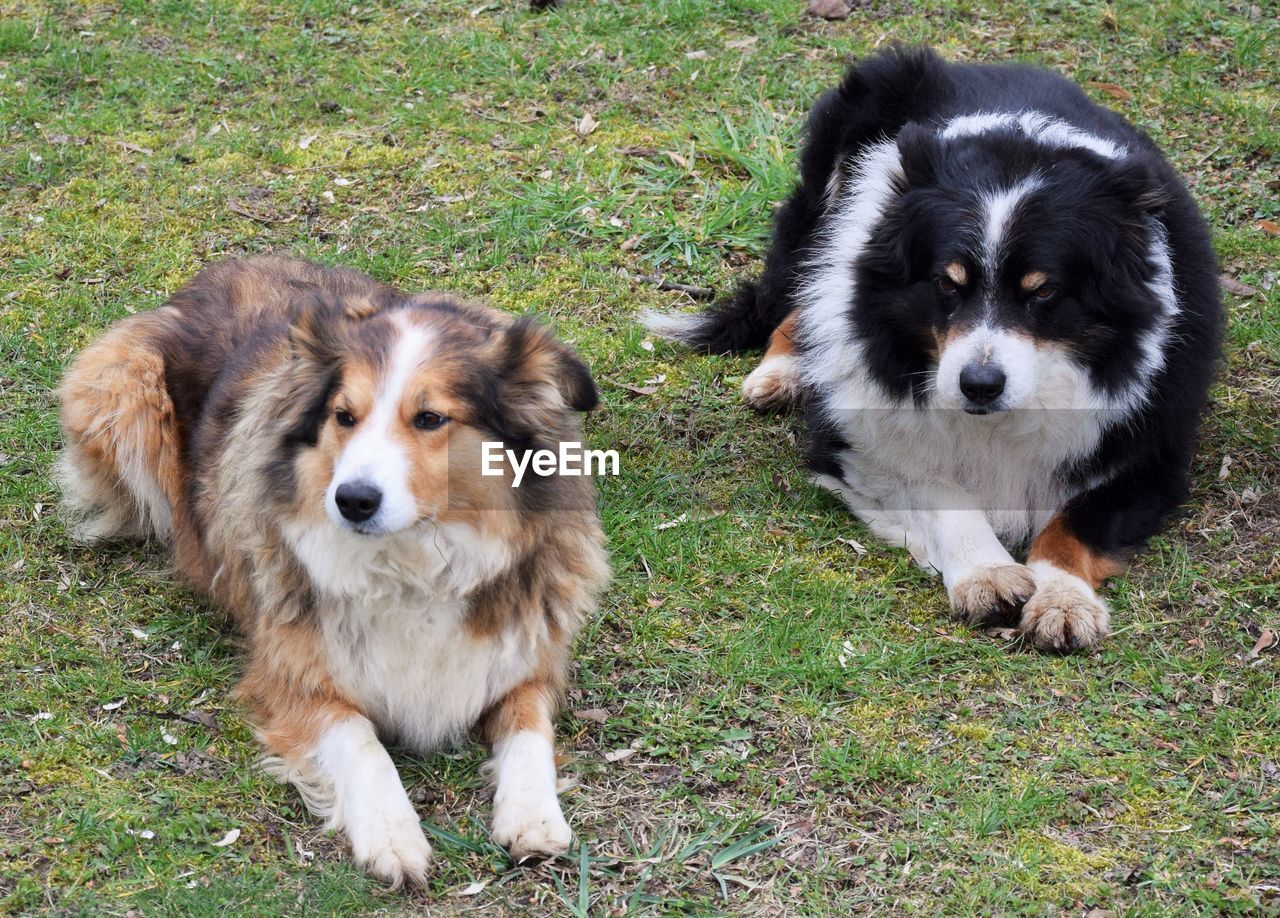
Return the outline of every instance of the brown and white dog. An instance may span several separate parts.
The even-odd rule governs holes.
[[[579,439],[577,414],[596,405],[596,389],[583,362],[535,324],[438,294],[407,295],[355,271],[272,257],[224,261],[207,268],[160,309],[123,319],[75,360],[60,389],[65,446],[60,471],[67,506],[86,540],[154,534],[172,543],[180,573],[230,611],[249,648],[240,694],[247,702],[273,774],[296,785],[310,809],[346,835],[357,862],[391,884],[423,880],[431,849],[382,740],[396,740],[419,752],[434,749],[480,726],[493,751],[493,837],[517,859],[565,852],[572,838],[557,799],[552,718],[564,688],[571,638],[609,576],[590,478],[531,475],[516,489],[510,474],[482,475],[481,443],[497,441],[519,452]]]

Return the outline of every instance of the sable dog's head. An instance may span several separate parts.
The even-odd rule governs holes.
[[[324,515],[332,525],[371,539],[396,534],[422,523],[474,522],[479,510],[528,510],[554,506],[557,497],[570,502],[577,492],[557,495],[558,483],[535,477],[512,489],[509,478],[481,475],[482,443],[497,441],[515,451],[555,447],[560,441],[577,439],[577,413],[596,406],[596,389],[584,363],[535,323],[437,295],[413,296],[375,305],[323,295],[299,305],[289,330],[293,364],[291,398],[298,412],[281,443],[273,474],[296,513],[303,517]]]

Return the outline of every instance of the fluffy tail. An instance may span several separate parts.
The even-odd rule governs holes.
[[[679,342],[689,347],[709,353],[729,353],[764,348],[772,332],[786,316],[786,309],[778,310],[779,303],[762,296],[763,284],[755,280],[742,282],[732,296],[719,302],[702,312],[688,314],[647,311],[639,319],[649,331],[658,336]]]
[[[177,421],[166,387],[163,356],[148,342],[148,330],[163,320],[153,311],[124,320],[81,354],[67,373],[59,389],[64,446],[58,469],[64,507],[69,513],[74,534],[82,540],[155,536],[167,540],[173,531],[174,501],[182,490]]]

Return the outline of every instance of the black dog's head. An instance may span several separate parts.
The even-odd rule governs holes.
[[[1176,309],[1167,248],[1159,213],[1163,200],[1160,182],[1147,158],[1038,114],[976,116],[954,122],[944,130],[912,124],[895,141],[901,166],[894,195],[858,261],[858,318],[874,373],[893,390],[914,395],[917,403],[984,414],[1017,408],[1113,408],[1142,395],[1139,383],[1159,365],[1164,324]]]

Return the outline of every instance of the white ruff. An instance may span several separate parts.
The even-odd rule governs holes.
[[[546,626],[541,616],[519,616],[520,625],[493,636],[473,637],[465,625],[466,595],[508,566],[510,554],[502,544],[481,538],[470,526],[424,524],[387,538],[362,536],[325,523],[286,522],[282,530],[317,587],[316,611],[326,646],[327,663],[338,689],[362,708],[380,727],[395,733],[411,746],[424,751],[455,740],[472,727],[486,709],[536,670],[538,645]]]

